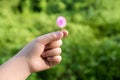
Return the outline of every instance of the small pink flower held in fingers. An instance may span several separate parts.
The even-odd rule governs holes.
[[[66,20],[63,16],[59,16],[57,19],[56,24],[57,22],[58,28],[59,26],[62,30],[66,25]]]

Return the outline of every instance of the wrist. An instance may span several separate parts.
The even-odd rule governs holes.
[[[21,57],[16,56],[12,58],[5,63],[0,66],[0,80],[24,80],[31,74],[29,70],[29,67],[27,63],[25,58],[21,56]]]
[[[13,58],[13,61],[15,61],[15,63],[17,63],[20,69],[21,68],[22,71],[21,71],[21,73],[24,73],[24,75],[26,75],[27,78],[32,73],[30,72],[29,64],[28,64],[28,59],[25,56],[16,56]],[[15,60],[16,60],[16,61]]]

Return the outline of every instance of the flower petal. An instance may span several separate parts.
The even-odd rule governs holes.
[[[63,16],[59,16],[57,19],[56,24],[57,22],[58,27],[62,28],[66,26],[66,20]]]

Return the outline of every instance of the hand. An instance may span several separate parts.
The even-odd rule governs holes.
[[[35,39],[22,49],[15,57],[17,58],[24,57],[26,62],[28,65],[29,69],[31,73],[34,72],[36,72],[48,69],[57,64],[60,63],[62,58],[61,59],[60,53],[61,55],[61,50],[60,46],[62,45],[62,41],[61,39],[69,34],[68,33],[66,30],[62,30],[64,31],[59,31],[47,34],[39,37]]]
[[[25,80],[31,73],[40,71],[48,69],[57,64],[60,63],[61,59],[60,53],[61,55],[61,50],[60,46],[62,45],[62,41],[61,39],[69,34],[68,33],[66,30],[62,30],[64,31],[60,31],[47,34],[39,37],[35,39],[23,48],[20,52],[10,59],[0,66],[0,80]]]

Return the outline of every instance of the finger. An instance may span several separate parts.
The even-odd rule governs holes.
[[[53,66],[60,63],[62,59],[63,58],[59,55],[60,56],[48,57],[47,59],[49,63],[50,61],[50,66]]]
[[[63,34],[64,34],[63,37],[69,36],[67,35],[69,34],[67,30],[62,30]]]
[[[37,40],[41,43],[45,45],[46,45],[52,42],[60,39],[63,38],[64,33],[61,31],[56,31],[58,32],[49,33],[40,37],[39,36]]]
[[[55,41],[49,44],[45,47],[45,51],[51,49],[59,47],[62,45],[62,40],[61,39],[57,41]]]
[[[42,57],[50,57],[60,55],[62,51],[61,48],[55,48],[44,52],[42,55]]]

